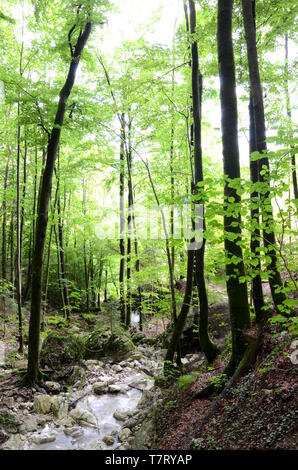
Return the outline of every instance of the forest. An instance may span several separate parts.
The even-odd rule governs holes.
[[[86,0],[2,0],[0,7],[0,362],[0,450],[111,450],[116,451],[147,450],[297,450],[297,367],[298,362],[297,281],[297,208],[298,193],[295,155],[297,150],[297,2],[291,0]]]

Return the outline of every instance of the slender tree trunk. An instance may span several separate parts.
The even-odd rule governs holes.
[[[260,194],[254,190],[251,195],[251,219],[252,227],[250,248],[251,246],[251,252],[252,268],[254,271],[252,282],[252,294],[256,320],[257,322],[261,322],[264,317],[264,299],[262,286],[260,252],[260,236],[259,219],[260,215],[259,212]],[[250,129],[249,128],[250,176],[251,182],[254,184],[258,183],[259,179],[259,161],[251,159],[251,154],[257,150],[256,141],[254,116],[253,107],[253,100],[250,93],[249,111]],[[255,27],[255,0],[252,3],[252,8],[254,23]]]
[[[47,256],[45,273],[44,292],[44,296],[42,316],[41,327],[42,332],[44,329],[46,312],[47,310],[47,298],[49,281],[50,267],[50,259],[51,251],[52,239],[55,223],[55,215],[58,196],[59,187],[58,184],[58,180],[57,183],[55,194],[54,203],[52,209],[52,217],[49,236]]]
[[[251,194],[251,221],[252,227],[250,247],[251,251],[252,268],[254,272],[252,282],[252,294],[256,320],[258,322],[262,321],[264,317],[264,299],[262,286],[260,252],[260,240],[259,215],[259,204],[260,196],[258,192],[254,191]],[[252,98],[250,97],[249,109],[250,123],[250,155],[256,151],[255,132]],[[255,184],[258,182],[258,176],[259,172],[258,165],[258,160],[253,160],[250,156],[250,178],[252,183]]]
[[[131,119],[129,116],[128,127],[128,147],[127,149],[126,133],[124,129],[125,134],[124,139],[126,143],[126,155],[128,175],[128,207],[127,230],[127,245],[126,266],[127,290],[126,313],[126,326],[128,329],[131,325],[131,312],[132,308],[131,285],[131,240],[133,232],[134,202],[133,194],[132,173],[132,160],[131,137]]]
[[[291,103],[289,89],[289,62],[288,39],[288,34],[286,31],[285,38],[285,67],[284,65],[285,73],[285,78],[284,83],[286,99],[286,110],[288,118],[289,138],[291,142],[291,146],[293,149],[291,153],[291,168],[293,188],[294,196],[297,201],[298,197],[298,191],[297,182],[296,165],[295,154],[293,142],[293,129],[292,116]]]
[[[24,147],[23,168],[23,185],[22,196],[21,213],[20,232],[21,262],[21,267],[22,265],[22,261],[23,241],[23,236],[25,217],[25,203],[27,184],[27,145],[26,136],[25,138]]]
[[[35,244],[32,265],[32,278],[31,311],[29,329],[28,359],[27,382],[33,384],[38,380],[39,368],[40,323],[41,317],[42,278],[43,255],[46,237],[46,233],[48,218],[48,210],[55,162],[68,98],[71,92],[82,53],[91,31],[91,23],[87,22],[84,28],[79,34],[75,48],[71,48],[71,61],[67,77],[64,85],[60,92],[56,116],[49,140],[47,150],[47,158],[41,186],[36,229]],[[70,31],[69,37],[74,30],[74,26]]]
[[[37,152],[37,148],[35,145],[35,153],[34,151],[35,159],[35,164],[34,162],[35,168],[34,176],[33,193],[33,200],[32,221],[32,225],[30,233],[29,245],[28,262],[27,279],[25,291],[24,296],[24,300],[27,300],[29,295],[31,282],[32,270],[32,253],[34,250],[35,223],[36,215],[37,190],[37,175],[38,171]]]
[[[89,276],[87,258],[86,238],[84,233],[83,247],[83,251],[84,271],[85,280],[86,298],[86,307],[88,312],[89,312],[90,306],[89,283]],[[83,178],[83,216],[85,220],[86,218],[86,194],[85,181]]]
[[[64,251],[63,236],[63,221],[61,211],[60,195],[57,202],[58,220],[58,230],[59,248],[60,268],[63,293],[64,301],[64,309],[65,309],[64,313],[66,318],[69,319],[69,300],[68,287],[66,270],[65,261]]]
[[[6,164],[4,180],[3,204],[3,208],[2,209],[3,213],[2,228],[2,277],[5,281],[7,278],[7,234],[6,230],[7,222],[7,190],[8,184],[9,168],[11,156],[10,152],[10,148]]]
[[[198,49],[197,41],[192,40],[191,48],[192,60],[192,89],[193,111],[194,156],[195,175],[194,188],[193,192],[196,196],[198,193],[198,183],[203,183],[202,139],[201,141],[202,87],[202,77],[199,66]],[[201,204],[203,208],[203,238],[201,246],[196,250],[195,259],[195,278],[198,290],[200,309],[199,332],[200,346],[209,361],[213,361],[219,352],[217,348],[210,340],[208,332],[208,302],[207,291],[205,281],[204,264],[205,246],[206,242],[204,235],[206,228],[203,202],[199,200],[195,204]],[[196,30],[196,14],[195,5],[193,0],[189,0],[190,22],[189,20],[191,34],[195,36]],[[201,186],[200,190],[204,189]]]
[[[232,355],[225,373],[232,374],[244,355],[247,345],[244,335],[244,330],[250,327],[250,320],[246,282],[240,282],[239,278],[245,276],[243,258],[241,246],[241,228],[240,209],[235,208],[235,203],[240,207],[241,199],[236,190],[230,186],[229,181],[240,181],[240,173],[238,139],[238,120],[234,58],[232,36],[232,24],[233,0],[218,0],[218,16],[217,33],[218,55],[220,86],[221,118],[223,154],[224,173],[226,180],[224,191],[225,207],[224,223],[227,288],[230,312],[232,335]]]
[[[174,325],[174,328],[167,351],[165,359],[164,368],[166,374],[168,370],[171,370],[171,367],[174,361],[175,352],[179,349],[179,341],[182,334],[191,303],[193,282],[194,258],[194,251],[188,250],[187,266],[186,287],[183,301],[181,309],[176,322]]]
[[[264,109],[262,88],[260,79],[256,39],[256,31],[254,21],[252,0],[242,0],[242,6],[247,48],[247,53],[249,70],[251,93],[253,103],[253,107],[256,142],[256,150],[263,156],[259,161],[259,181],[269,186],[270,184],[270,172],[269,161],[266,152],[267,152]],[[277,251],[274,229],[274,224],[273,213],[270,196],[270,188],[261,198],[262,206],[263,238],[267,256],[266,257],[267,269],[272,297],[276,308],[287,299],[283,291],[283,286],[278,266]]]
[[[21,148],[21,128],[18,122],[17,135],[17,174],[16,178],[17,194],[16,204],[17,218],[17,244],[16,261],[17,265],[16,274],[16,290],[18,310],[18,330],[19,352],[22,353],[23,351],[23,344],[22,305],[22,283],[21,260],[21,220],[20,197],[20,182]],[[18,102],[17,109],[18,120],[20,120],[20,102]]]
[[[11,213],[11,217],[10,236],[10,259],[11,263],[10,268],[10,278],[12,286],[12,297],[15,298],[15,240],[14,236],[15,232],[15,200],[12,201]]]
[[[120,199],[120,241],[119,239],[120,246],[120,266],[119,275],[120,297],[120,319],[122,324],[125,324],[126,314],[125,287],[125,204],[124,200],[125,184],[125,148],[124,144],[125,128],[125,115],[126,114],[122,113],[121,118],[121,131],[120,154],[120,189],[119,193]]]

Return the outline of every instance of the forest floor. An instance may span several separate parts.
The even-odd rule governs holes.
[[[206,423],[202,430],[198,432],[203,419],[212,409],[216,396],[205,399],[194,399],[193,395],[220,375],[228,360],[231,343],[230,338],[229,311],[224,291],[214,284],[214,290],[211,294],[210,311],[210,326],[213,336],[223,352],[212,365],[209,365],[202,354],[194,349],[185,351],[184,366],[184,374],[165,388],[157,386],[155,394],[143,406],[154,408],[155,444],[147,445],[160,450],[204,449],[295,449],[297,444],[297,367],[291,360],[294,338],[288,333],[280,332],[276,326],[267,326],[262,349],[259,353],[255,366],[243,376],[219,403],[217,410]],[[1,339],[5,341],[7,365],[0,374],[0,389],[7,391],[0,395],[0,403],[4,395],[13,408],[18,400],[18,409],[22,411],[22,403],[27,403],[30,417],[35,393],[41,390],[23,389],[16,386],[26,367],[26,361],[23,356],[17,353],[17,344],[16,340],[17,326],[14,315],[10,314],[1,324]],[[78,394],[93,381],[101,380],[101,374],[108,375],[117,381],[128,378],[136,372],[142,373],[152,366],[150,359],[153,353],[158,355],[157,365],[164,352],[161,343],[150,348],[137,351],[138,358],[133,358],[125,364],[119,374],[113,364],[107,365],[105,371],[98,368],[97,375],[91,375],[86,365],[87,375],[78,389]],[[71,329],[76,334],[91,332],[94,328],[94,315],[73,315]],[[159,319],[148,323],[145,330],[147,338],[154,338],[162,333],[169,321]],[[57,318],[51,313],[47,320],[47,333],[57,327]],[[28,326],[28,311],[24,311],[25,332]],[[101,319],[105,324],[114,320],[110,317]],[[0,445],[8,437],[0,434]],[[45,422],[43,417],[39,417],[41,423]],[[189,342],[186,336],[185,345]],[[142,435],[138,430],[137,435]]]
[[[287,334],[282,334],[273,338],[273,331],[267,331],[262,350],[257,359],[256,366],[244,376],[237,383],[219,403],[217,410],[206,423],[200,433],[198,430],[204,417],[211,409],[214,403],[215,397],[208,399],[193,399],[193,394],[208,385],[211,378],[218,376],[225,366],[226,361],[225,357],[221,357],[209,368],[205,363],[201,366],[187,390],[175,385],[165,393],[161,410],[156,420],[157,432],[157,449],[169,450],[190,449],[297,449],[297,366],[291,362],[290,357],[294,338]],[[191,374],[190,368],[187,374]]]

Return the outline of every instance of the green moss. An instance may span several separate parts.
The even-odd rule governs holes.
[[[74,364],[84,357],[85,353],[85,348],[84,339],[76,335],[71,334],[66,330],[60,329],[51,331],[44,340],[41,350],[40,357],[41,364],[43,367],[47,365],[52,368],[61,368],[61,366]]]

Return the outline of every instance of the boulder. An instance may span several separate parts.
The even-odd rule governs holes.
[[[70,334],[67,329],[60,328],[51,331],[47,336],[43,342],[40,354],[40,360],[43,367],[47,366],[53,369],[60,369],[62,366],[74,364],[84,357],[85,346],[84,339],[76,335]]]
[[[103,357],[109,357],[115,360],[121,360],[125,357],[133,350],[134,346],[127,332],[120,329],[116,331],[112,332],[109,330],[97,329],[86,339],[86,352],[85,357],[88,359],[99,359]]]
[[[43,385],[47,392],[53,393],[54,394],[58,394],[61,390],[61,385],[59,383],[52,381],[45,381]]]
[[[19,431],[19,427],[23,424],[22,421],[16,412],[6,409],[4,409],[0,411],[0,423],[2,428],[9,433],[16,433]]]
[[[131,412],[130,411],[116,410],[115,411],[113,415],[116,420],[120,421],[124,421],[129,417],[131,416]]]
[[[14,434],[16,435],[12,435],[1,447],[1,449],[6,450],[22,450],[24,449],[25,441],[25,437],[19,434]]]
[[[97,395],[101,395],[105,393],[107,393],[108,389],[108,384],[105,382],[97,382],[93,384],[93,392]]]
[[[67,417],[68,413],[68,404],[66,398],[62,396],[54,396],[56,397],[52,397],[51,409],[55,417],[59,418],[57,419],[62,419]]]
[[[65,428],[64,431],[65,435],[76,439],[82,437],[84,433],[84,431],[82,428],[73,426],[75,427],[73,427]]]
[[[95,415],[88,409],[86,404],[84,402],[80,402],[70,413],[70,417],[76,421],[84,425],[92,427],[98,427],[97,419]]]
[[[35,444],[39,445],[48,443],[53,442],[56,440],[56,435],[57,435],[55,431],[50,431],[48,432],[42,432],[42,433],[31,436],[30,440]]]
[[[103,441],[106,445],[111,446],[115,443],[115,441],[114,437],[110,435],[106,435],[105,437],[104,435]]]
[[[52,398],[50,395],[42,394],[36,394],[34,397],[34,404],[33,402],[34,409],[36,413],[45,414],[50,413],[51,409],[52,402]]]
[[[129,428],[123,428],[119,433],[119,441],[123,443],[124,441],[128,441],[127,440],[130,436],[132,432],[131,431]]]

